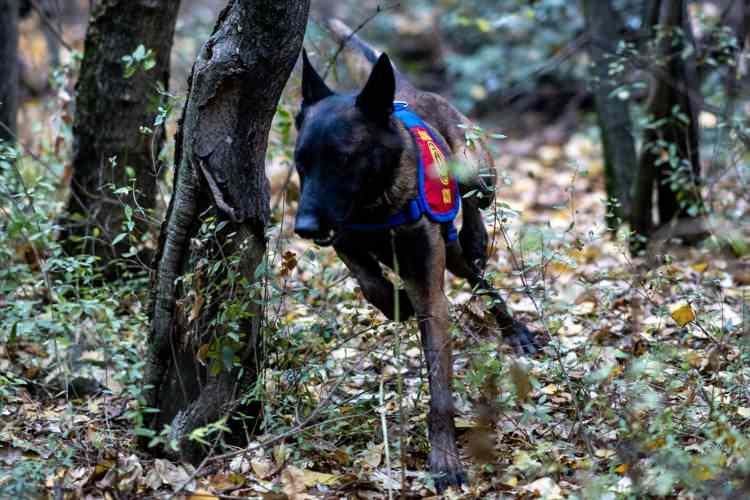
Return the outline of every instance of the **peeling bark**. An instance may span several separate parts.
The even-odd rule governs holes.
[[[163,130],[153,126],[160,101],[158,86],[168,89],[171,47],[180,0],[103,0],[96,3],[92,11],[86,37],[81,73],[76,88],[76,114],[73,128],[74,142],[73,175],[63,237],[68,241],[68,249],[99,256],[106,262],[125,253],[131,247],[127,239],[113,246],[112,241],[123,229],[126,205],[133,208],[136,223],[135,235],[138,239],[152,230],[147,218],[139,215],[142,208],[149,216],[155,204],[157,179],[159,167],[158,156],[163,143]],[[148,70],[141,66],[127,79],[122,57],[133,53],[140,44],[153,52],[155,66]],[[134,192],[127,195],[115,195],[111,187],[134,187]],[[154,135],[145,134],[139,129],[143,126],[155,128]],[[70,240],[70,236],[84,239],[82,246]],[[133,174],[132,178],[127,174],[130,168]]]
[[[180,458],[196,462],[206,451],[188,438],[191,432],[238,410],[245,414],[254,413],[253,403],[239,400],[256,383],[262,357],[258,350],[263,313],[257,289],[237,287],[209,288],[237,272],[246,283],[255,283],[254,273],[266,253],[265,228],[269,218],[269,188],[264,165],[269,131],[281,94],[301,49],[310,1],[286,0],[231,0],[220,16],[213,33],[203,47],[193,67],[189,91],[177,139],[175,189],[161,234],[151,313],[151,328],[146,364],[144,403],[160,412],[151,414],[146,424],[155,432],[170,424],[170,437],[180,444]],[[241,341],[234,351],[238,361],[233,368],[212,371],[205,355],[207,346],[226,341],[227,326],[213,321],[231,301],[241,301],[246,314],[239,322]],[[207,246],[190,244],[199,227],[213,216],[223,226]],[[203,271],[217,262],[230,262],[227,269],[211,276],[209,285]],[[197,317],[189,316],[198,295],[205,303]],[[242,438],[241,433],[233,431],[233,437]]]

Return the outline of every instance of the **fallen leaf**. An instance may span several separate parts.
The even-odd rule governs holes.
[[[281,476],[282,490],[288,497],[296,498],[298,495],[306,490],[304,474],[303,470],[293,466],[288,466],[283,470]]]
[[[169,485],[175,489],[179,488],[183,488],[188,491],[195,490],[195,481],[188,472],[182,465],[176,465],[166,460],[160,459],[154,460],[154,468],[158,474],[163,483]]]
[[[691,306],[686,302],[681,302],[670,306],[670,315],[680,327],[683,327],[689,323],[695,320],[696,316]]]
[[[380,465],[382,456],[384,449],[383,443],[375,445],[376,444],[371,444],[368,448],[363,454],[363,461],[365,465],[373,469],[377,468]]]
[[[703,367],[706,361],[705,357],[700,353],[694,350],[689,350],[686,355],[685,358],[690,366],[693,368],[699,369]]]
[[[574,306],[571,310],[573,314],[581,316],[586,316],[592,314],[596,309],[596,303],[589,301],[585,301],[581,303]]]
[[[663,437],[660,437],[653,439],[646,443],[646,448],[651,451],[653,451],[662,448],[666,443],[666,439]]]
[[[561,488],[550,478],[544,477],[546,478],[541,478],[529,484],[522,487],[521,489],[529,493],[538,495],[546,500],[554,500],[563,499]]]
[[[540,389],[540,392],[547,395],[552,395],[558,392],[558,386],[554,384],[548,384],[548,385]]]
[[[265,479],[271,476],[277,472],[277,467],[275,467],[274,463],[269,460],[265,458],[253,458],[250,462],[253,471],[256,476],[261,479]]]
[[[699,273],[704,273],[709,266],[710,265],[706,262],[698,262],[700,263],[695,263],[690,266],[693,270]]]
[[[340,480],[338,476],[332,474],[324,473],[308,470],[303,470],[303,480],[306,487],[310,487],[322,484],[323,485],[333,485],[339,482]]]
[[[214,495],[209,492],[206,492],[202,490],[198,490],[193,494],[187,497],[188,500],[219,500],[219,497]]]
[[[507,479],[501,483],[512,488],[515,488],[518,484],[518,478],[514,476],[512,476]]]
[[[209,478],[210,487],[216,491],[222,492],[232,490],[242,486],[245,484],[245,479],[242,475],[232,472],[228,473],[219,473]]]
[[[244,474],[250,470],[251,466],[246,457],[242,456],[236,456],[230,463],[230,470],[235,473]]]

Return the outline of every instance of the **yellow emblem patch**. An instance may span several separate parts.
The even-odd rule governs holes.
[[[430,141],[433,139],[432,138],[429,133],[425,130],[417,130],[417,133],[420,139],[426,141]]]
[[[443,203],[447,204],[451,204],[452,202],[452,194],[450,189],[443,189],[442,192],[442,197]]]
[[[428,148],[435,164],[437,171],[439,177],[442,184],[446,186],[450,185],[450,180],[448,168],[447,163],[443,154],[441,150],[437,146],[434,142],[430,141],[428,144]]]

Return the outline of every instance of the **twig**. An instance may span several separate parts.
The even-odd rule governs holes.
[[[391,500],[393,499],[391,484],[390,485],[392,471],[390,455],[388,434],[387,417],[386,418],[387,412],[385,405],[384,388],[384,380],[385,376],[384,374],[380,381],[379,390],[379,400],[381,408],[379,410],[383,436],[384,452],[385,456],[387,481],[385,483],[388,493],[388,499]]]
[[[368,24],[377,17],[380,13],[399,7],[401,3],[397,2],[385,7],[377,6],[375,12],[370,15],[353,30],[352,33],[347,36],[347,38],[340,42],[336,52],[331,57],[323,73],[322,78],[325,79],[349,41]]]
[[[406,465],[404,441],[405,418],[403,402],[404,401],[403,386],[404,388],[402,372],[399,368],[399,362],[401,355],[401,338],[400,334],[397,330],[395,333],[394,355],[397,371],[397,385],[398,399],[399,421],[399,434],[400,472],[400,498],[404,498],[405,494],[405,477]],[[400,308],[400,290],[394,283],[394,321],[397,325],[401,320]],[[396,250],[395,237],[395,231],[391,228],[391,244],[392,256],[394,265],[393,269],[396,275],[400,275],[400,269],[399,262]]]
[[[60,43],[67,50],[74,53],[75,49],[65,41],[58,27],[54,25],[52,21],[46,14],[41,6],[39,5],[38,0],[30,0],[33,8],[39,15],[41,19],[50,31]]]

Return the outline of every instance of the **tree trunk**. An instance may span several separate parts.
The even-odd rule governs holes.
[[[0,141],[15,142],[18,101],[19,70],[18,59],[18,32],[19,6],[17,0],[0,0]]]
[[[681,34],[687,20],[685,0],[661,2],[659,13],[659,22],[662,32],[662,37],[658,44],[656,58],[665,65],[655,70],[656,81],[648,112],[654,124],[645,130],[643,145],[638,171],[631,221],[632,232],[631,249],[636,252],[640,251],[657,226],[664,226],[678,218],[692,218],[704,213],[700,191],[700,172],[699,139],[695,107],[691,101],[691,93],[698,92],[691,87],[686,62],[682,55],[686,40]],[[653,219],[653,201],[654,182],[658,192],[658,224]]]
[[[608,227],[615,229],[628,218],[631,212],[631,192],[633,187],[637,160],[634,138],[631,133],[631,124],[628,102],[612,95],[618,84],[609,77],[609,64],[607,56],[616,52],[620,26],[614,21],[618,18],[609,0],[584,0],[583,5],[587,29],[591,36],[590,53],[594,65],[595,87],[594,95],[598,122],[601,133],[604,157],[604,171],[607,196],[610,203],[607,218]]]
[[[258,413],[247,396],[257,381],[262,357],[259,351],[263,288],[255,274],[265,255],[265,230],[269,215],[269,188],[264,166],[269,130],[280,96],[298,56],[303,40],[310,0],[231,0],[220,16],[213,34],[200,51],[193,70],[176,144],[174,192],[161,233],[151,312],[151,330],[146,361],[144,403],[160,412],[148,414],[147,425],[155,432],[170,424],[170,440],[179,444],[180,458],[195,462],[206,450],[190,438],[191,432],[231,414],[234,409],[244,414]],[[243,433],[233,432],[231,436],[242,439]]]
[[[161,98],[159,89],[168,89],[171,47],[180,0],[102,0],[95,3],[89,21],[80,76],[77,84],[76,113],[73,129],[74,141],[73,176],[63,238],[69,238],[69,249],[101,257],[105,262],[124,254],[132,245],[142,250],[139,240],[148,233],[151,226],[148,221],[155,204],[157,180],[159,168],[158,156],[163,143],[163,129],[154,124]],[[125,224],[132,209],[134,242],[126,238],[113,245],[116,237],[125,230]],[[126,65],[122,58],[135,53],[142,44],[140,55],[145,56],[130,65],[132,75],[126,75]],[[131,187],[133,192],[114,194],[114,188]],[[153,133],[144,132],[141,127],[153,128]]]
[[[741,59],[745,48],[746,40],[748,33],[748,22],[750,22],[750,1],[746,0],[734,0],[730,6],[727,16],[727,24],[732,30],[736,37],[737,45],[732,57],[734,64],[728,65],[725,89],[728,101],[727,108],[727,116],[733,116],[735,105],[740,93],[742,83],[738,77],[738,71],[739,67],[742,63]]]

